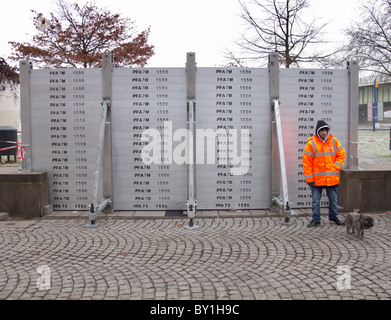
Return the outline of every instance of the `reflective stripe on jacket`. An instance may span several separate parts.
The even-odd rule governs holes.
[[[345,150],[337,139],[331,133],[325,143],[315,135],[309,139],[303,154],[303,166],[305,178],[307,183],[315,182],[315,186],[334,186],[339,184],[340,180],[340,171],[343,167],[345,160]]]

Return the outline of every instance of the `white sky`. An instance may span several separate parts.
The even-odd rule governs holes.
[[[234,40],[237,39],[243,27],[243,23],[238,16],[240,12],[238,0],[114,0],[96,0],[98,7],[106,7],[113,13],[119,12],[124,17],[128,17],[135,21],[137,30],[141,31],[151,27],[149,43],[155,46],[155,54],[149,61],[148,67],[185,67],[186,52],[196,52],[196,59],[198,66],[203,67],[221,66],[224,62],[223,53],[226,48],[232,48]],[[0,12],[0,56],[6,58],[10,55],[11,47],[7,41],[25,42],[30,40],[35,31],[31,9],[41,12],[48,17],[50,12],[55,11],[55,7],[51,0],[32,1],[28,0],[8,0],[1,3]],[[360,4],[360,0],[309,0],[314,17],[318,17],[325,21],[331,21],[329,28],[331,38],[340,37],[342,28],[348,27],[351,19],[357,19],[357,12],[356,7]],[[85,1],[76,1],[84,5]]]

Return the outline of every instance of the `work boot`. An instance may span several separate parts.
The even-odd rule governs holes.
[[[329,218],[329,220],[333,222],[339,226],[345,225],[345,223],[340,221],[338,218],[339,217],[335,217],[333,218]]]
[[[319,223],[321,222],[317,222],[314,220],[310,221],[312,222],[306,227],[311,228],[316,227],[321,224]]]

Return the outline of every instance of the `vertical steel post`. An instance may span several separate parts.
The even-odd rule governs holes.
[[[279,62],[279,57],[277,53],[269,55],[270,90],[272,131],[271,134],[271,183],[271,210],[275,212],[281,212],[285,217],[285,221],[280,223],[289,226],[294,225],[290,221],[292,212],[291,209],[291,203],[289,202],[287,176],[286,169],[284,148],[283,144],[282,127],[280,113],[280,106],[279,97],[280,93],[279,82],[280,75]]]
[[[22,154],[24,150],[24,158],[22,161],[22,171],[31,171],[33,168],[32,160],[31,143],[31,123],[30,100],[30,71],[32,70],[32,66],[31,62],[27,61],[20,61],[20,92],[21,114],[22,141],[22,146],[23,150],[21,150]]]
[[[189,136],[188,143],[188,151],[189,157],[187,165],[188,191],[188,197],[187,208],[188,216],[190,220],[188,229],[198,229],[198,227],[194,225],[193,221],[196,215],[197,204],[196,195],[196,66],[195,53],[192,52],[187,54],[186,72],[187,78],[187,119]]]
[[[272,211],[277,211],[278,209],[273,199],[280,194],[281,168],[280,169],[279,155],[277,135],[277,130],[275,118],[275,112],[273,104],[271,103],[271,116],[272,122],[271,131],[271,169],[270,171],[271,175],[270,179],[271,197],[271,202],[270,206]],[[270,92],[270,97],[271,101],[279,99],[280,92],[279,79],[280,68],[279,63],[279,57],[277,53],[269,54],[269,64]]]
[[[113,187],[112,164],[112,140],[111,109],[110,104],[107,111],[107,116],[106,123],[103,154],[102,167],[102,176],[103,198],[107,199],[111,199],[111,203],[113,203]],[[104,53],[102,57],[102,101],[112,101],[112,74],[114,62],[114,56],[110,53]],[[104,212],[108,214],[113,212],[113,206],[111,205],[105,208]]]
[[[112,199],[113,189],[112,174],[112,145],[111,122],[111,109],[112,87],[113,54],[105,53],[102,58],[102,107],[103,105],[102,117],[99,134],[98,149],[93,190],[92,202],[90,206],[89,215],[90,224],[86,227],[93,228],[97,227],[96,220],[100,212],[111,213],[113,212]],[[99,205],[98,203],[99,191],[101,183],[102,179],[103,200]]]
[[[358,138],[359,104],[359,67],[358,62],[354,61],[350,61],[348,64],[349,80],[349,100],[350,104],[349,109],[349,141],[348,152],[349,156],[348,163],[348,168],[353,169],[358,168]]]

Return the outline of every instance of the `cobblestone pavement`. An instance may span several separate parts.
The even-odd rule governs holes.
[[[331,224],[325,216],[322,225],[315,229],[306,229],[311,217],[295,217],[293,226],[280,225],[281,219],[272,217],[224,218],[201,218],[196,220],[200,230],[187,230],[184,226],[188,221],[183,219],[105,219],[96,229],[86,228],[86,219],[40,219],[36,221],[0,221],[0,299],[104,299],[108,300],[121,299],[139,300],[144,299],[164,300],[175,299],[193,300],[197,299],[220,300],[309,299],[391,299],[391,214],[375,217],[375,226],[366,232],[362,240],[347,234],[345,228]]]

